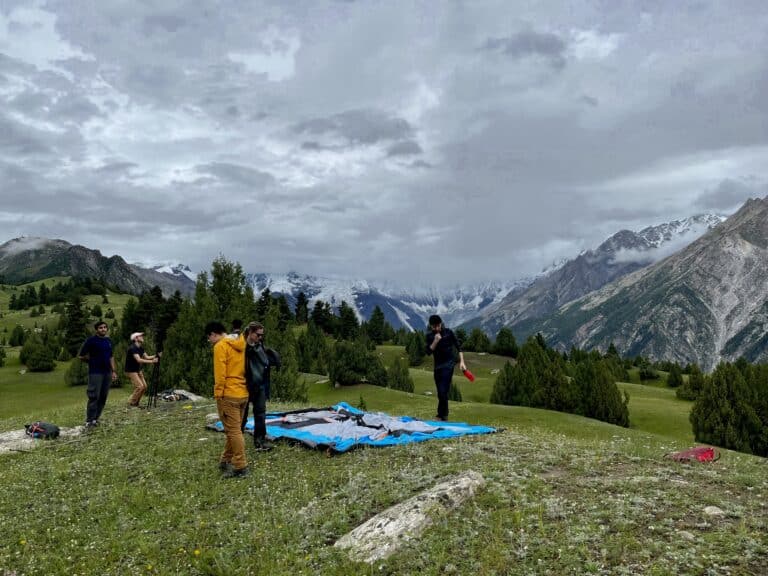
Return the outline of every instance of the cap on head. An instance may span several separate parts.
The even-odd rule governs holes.
[[[130,335],[130,341],[132,342],[136,340],[139,336],[143,336],[145,334],[141,332],[135,332]]]

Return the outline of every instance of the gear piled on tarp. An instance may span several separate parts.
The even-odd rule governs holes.
[[[267,434],[270,439],[287,439],[297,441],[309,447],[329,450],[333,452],[341,453],[360,446],[391,446],[442,438],[453,438],[461,436],[494,433],[495,428],[464,423],[422,420],[407,416],[393,417],[381,412],[371,413],[362,411],[344,402],[333,406],[319,409],[311,408],[281,413],[271,412],[266,415]],[[223,432],[222,421],[216,421],[206,427]],[[246,431],[253,434],[253,418],[246,423]]]
[[[666,457],[673,460],[681,462],[691,462],[695,461],[702,462],[714,462],[720,458],[720,452],[713,448],[706,446],[700,446],[681,451],[666,454]]]

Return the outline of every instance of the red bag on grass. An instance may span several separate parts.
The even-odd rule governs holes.
[[[677,452],[669,453],[665,456],[673,460],[681,462],[690,462],[694,461],[703,462],[714,462],[720,458],[720,452],[713,448],[706,446],[700,446]]]

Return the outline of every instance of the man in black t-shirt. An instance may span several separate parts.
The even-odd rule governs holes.
[[[458,353],[461,371],[466,370],[461,344],[456,337],[453,331],[443,325],[440,316],[432,315],[429,319],[430,332],[426,335],[426,354],[434,356],[434,380],[436,385],[438,398],[437,419],[441,421],[446,421],[448,416],[448,399],[455,363],[454,349]]]
[[[147,355],[143,347],[144,339],[144,334],[140,332],[136,332],[130,335],[131,345],[127,350],[124,370],[133,385],[133,392],[128,402],[129,406],[138,407],[141,399],[147,388],[147,384],[141,368],[143,364],[156,364],[159,360],[158,355]]]
[[[117,375],[111,340],[107,335],[108,327],[105,321],[98,321],[94,326],[95,334],[87,339],[82,346],[78,356],[82,362],[87,362],[89,367],[87,391],[86,427],[91,428],[99,424],[99,420],[106,403],[111,382],[117,379]]]

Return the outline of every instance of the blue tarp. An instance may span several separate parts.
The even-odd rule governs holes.
[[[341,453],[362,445],[371,446],[391,446],[442,438],[453,438],[467,435],[486,434],[496,432],[495,428],[464,423],[422,420],[407,416],[394,417],[380,412],[376,413],[366,412],[353,407],[344,401],[331,407],[319,409],[311,408],[288,412],[271,412],[266,415],[267,433],[271,439],[288,439],[300,442],[310,447],[326,449]],[[253,433],[253,418],[249,418],[246,424],[246,431]],[[223,425],[218,421],[209,427],[223,432]]]

